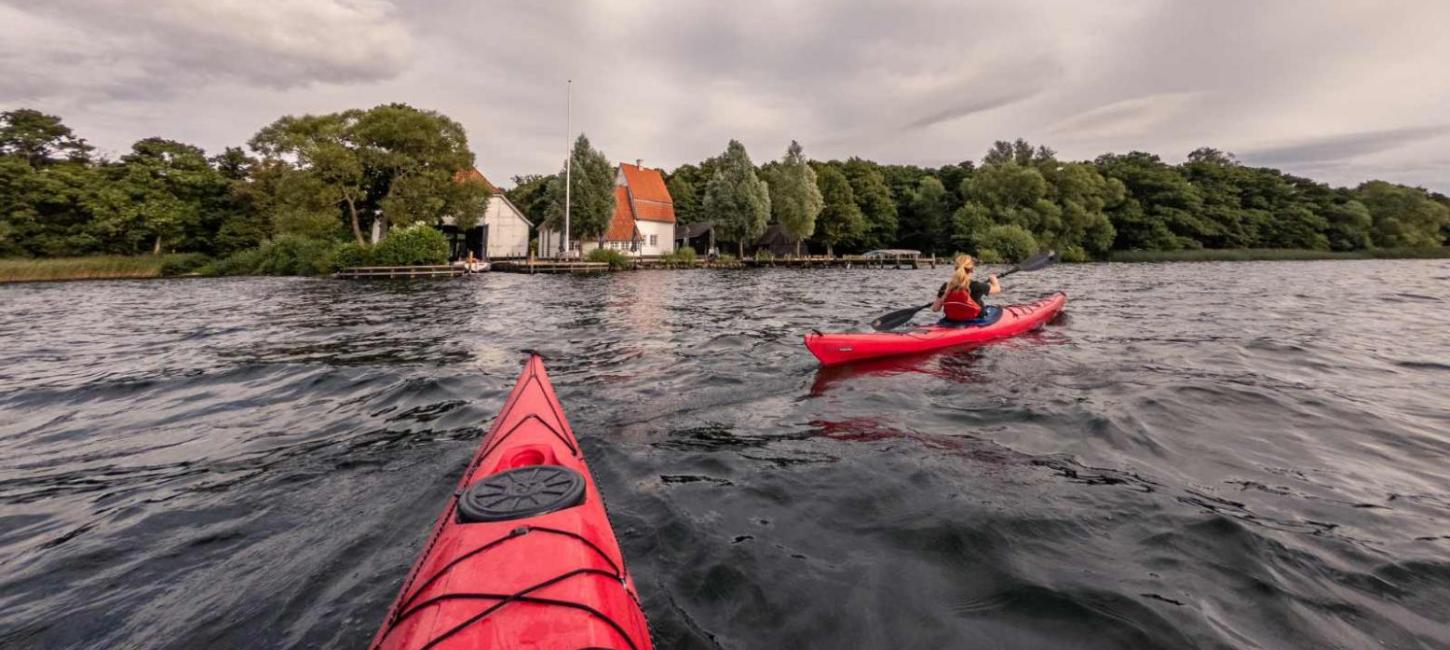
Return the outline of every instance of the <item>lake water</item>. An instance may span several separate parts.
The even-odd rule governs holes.
[[[1010,278],[999,303],[1067,290],[1067,312],[1039,333],[985,347],[823,372],[800,342],[806,330],[859,328],[882,312],[927,301],[948,271],[662,271],[575,278],[495,274],[393,285],[310,279],[211,279],[0,286],[0,647],[11,648],[365,647],[459,475],[518,373],[522,348],[540,349],[603,492],[660,648],[919,648],[1450,647],[1450,262],[1440,260],[1063,266]]]

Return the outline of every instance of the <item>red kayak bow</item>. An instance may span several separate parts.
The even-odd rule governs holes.
[[[600,495],[538,355],[532,354],[523,372],[448,503],[370,647],[381,650],[516,648],[646,650],[652,648],[648,627]]]

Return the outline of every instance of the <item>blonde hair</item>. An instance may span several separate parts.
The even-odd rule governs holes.
[[[954,272],[952,277],[947,286],[947,293],[969,286],[971,273],[974,271],[975,261],[970,255],[960,254],[954,258]]]

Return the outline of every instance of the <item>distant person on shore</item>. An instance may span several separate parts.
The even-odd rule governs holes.
[[[951,321],[969,321],[979,318],[983,313],[985,306],[984,300],[987,296],[1001,293],[1002,289],[996,275],[990,275],[987,281],[977,281],[972,279],[975,263],[971,255],[960,254],[955,257],[952,278],[939,289],[937,297],[931,307],[932,312],[944,312],[945,319]]]

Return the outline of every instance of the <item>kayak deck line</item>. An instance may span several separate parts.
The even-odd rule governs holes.
[[[539,357],[532,353],[500,412],[471,459],[369,647],[378,650],[401,650],[526,647],[548,649],[602,648],[648,650],[653,648],[647,621],[605,509],[604,502]]]

